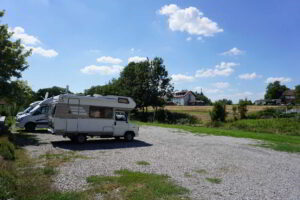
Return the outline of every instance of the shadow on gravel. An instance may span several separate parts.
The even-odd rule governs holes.
[[[35,135],[23,133],[16,133],[11,135],[12,139],[16,145],[23,147],[26,146],[30,145],[37,146],[44,144],[48,144],[47,143],[41,142],[40,141]]]
[[[70,141],[55,141],[51,142],[54,148],[55,147],[76,151],[85,150],[97,150],[114,149],[131,148],[148,147],[153,145],[143,141],[137,140],[135,140],[131,142],[127,142],[120,140],[120,141],[112,139],[108,139],[104,140],[102,139],[100,140],[88,140],[86,143],[82,144],[77,144]]]

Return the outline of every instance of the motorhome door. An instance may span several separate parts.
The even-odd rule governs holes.
[[[68,117],[66,122],[67,128],[67,132],[77,132],[78,130],[78,124],[79,106],[80,102],[79,99],[74,98],[70,98],[68,101],[69,111],[69,117]]]
[[[114,132],[114,136],[124,136],[124,135],[128,128],[128,124],[127,117],[126,113],[123,111],[116,111],[115,114],[115,123]]]

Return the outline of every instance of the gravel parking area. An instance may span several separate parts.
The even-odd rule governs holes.
[[[93,175],[113,175],[115,170],[123,169],[169,175],[176,183],[190,190],[190,198],[195,199],[289,199],[295,200],[300,199],[300,155],[276,151],[254,146],[258,141],[244,139],[218,136],[198,135],[173,129],[142,126],[140,130],[140,136],[134,142],[128,143],[121,140],[117,141],[112,139],[91,139],[84,145],[74,144],[60,136],[55,136],[43,133],[37,135],[41,144],[37,146],[26,146],[26,148],[34,158],[47,152],[73,151],[90,158],[86,159],[77,159],[73,162],[65,163],[59,168],[59,173],[55,179],[55,186],[62,190],[81,190],[86,188],[86,177]],[[147,161],[151,165],[138,165],[137,161]]]

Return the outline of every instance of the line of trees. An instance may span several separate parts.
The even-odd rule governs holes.
[[[143,62],[136,63],[132,62],[127,65],[120,74],[120,78],[111,80],[108,84],[101,86],[94,86],[89,89],[85,90],[84,94],[87,95],[99,94],[104,95],[112,95],[129,96],[133,98],[136,102],[139,109],[146,111],[149,106],[151,106],[155,109],[164,105],[165,103],[163,97],[171,97],[174,88],[171,83],[171,79],[168,74],[162,58],[157,57],[152,60],[147,60]]]

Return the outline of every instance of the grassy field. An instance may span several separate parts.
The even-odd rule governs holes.
[[[136,122],[140,125],[157,126],[168,128],[174,128],[183,130],[191,132],[197,134],[207,134],[221,136],[227,136],[241,138],[248,138],[253,139],[260,140],[264,143],[260,146],[271,148],[275,150],[289,152],[300,152],[300,136],[294,136],[288,135],[284,133],[276,134],[260,132],[255,132],[243,130],[235,129],[226,129],[226,127],[216,128],[207,127],[201,126],[176,125],[169,124],[151,123]]]
[[[209,112],[210,111],[212,110],[213,106],[166,106],[165,109],[175,112],[186,113],[194,116],[201,120],[201,121],[205,123],[210,121],[210,117]],[[251,113],[252,113],[263,110],[267,108],[279,108],[282,106],[260,106],[250,105],[252,106],[247,106],[249,115]],[[233,118],[232,113],[232,105],[228,105],[227,104],[226,109],[228,113],[228,119],[229,119]],[[285,108],[285,106],[281,107],[284,108]]]

